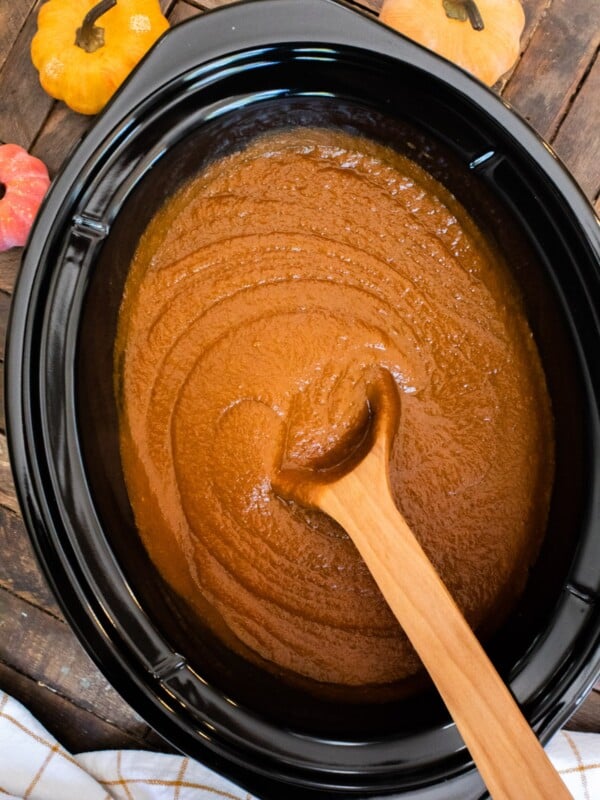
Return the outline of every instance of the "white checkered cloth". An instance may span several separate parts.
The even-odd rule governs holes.
[[[137,751],[107,751],[70,755],[21,704],[6,694],[0,693],[0,800],[24,799],[37,800],[212,800],[216,798],[232,800],[253,800],[251,795],[196,762],[184,757]],[[563,731],[554,737],[547,749],[550,757],[576,800],[600,800],[600,734],[568,733]]]

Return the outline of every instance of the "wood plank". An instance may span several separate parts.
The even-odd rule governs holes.
[[[93,123],[94,117],[75,113],[61,102],[54,102],[50,112],[39,135],[36,140],[31,152],[45,163],[53,179],[78,142]]]
[[[53,102],[40,85],[37,72],[33,66],[30,56],[30,44],[37,27],[37,12],[43,0],[38,0],[34,9],[28,17],[0,74],[0,140],[19,144],[29,150],[44,122]]]
[[[596,0],[581,0],[575,5],[572,0],[554,0],[551,7],[553,12],[544,15],[504,92],[504,96],[532,125],[545,138],[550,140],[566,112],[570,102],[600,43],[600,3]]]
[[[599,114],[593,113],[594,107],[598,111],[600,100],[600,56],[596,58],[553,142],[554,149],[571,171],[591,201],[595,199],[600,191],[600,149]]]
[[[501,94],[505,91],[507,85],[515,71],[541,21],[553,0],[523,0],[522,4],[525,12],[525,24],[520,43],[520,53],[517,61],[505,75],[501,77],[494,87],[494,91]]]
[[[566,730],[576,731],[593,732],[598,733],[599,729],[600,711],[600,692],[593,690],[574,715],[565,726]]]
[[[132,736],[139,738],[147,736],[149,728],[122,699],[97,669],[66,623],[7,591],[0,589],[0,662],[33,680],[41,682],[62,696],[72,699],[77,706],[93,713],[102,719],[113,724]]]
[[[6,337],[9,312],[11,300],[10,295],[0,290],[0,358],[3,358]]]
[[[5,507],[20,515],[20,510],[16,495],[9,459],[6,437],[3,433],[0,436],[0,505]]]
[[[236,0],[186,0],[193,5],[202,10],[208,10],[213,9],[230,4]]]
[[[0,254],[0,292],[4,292],[8,294],[12,293],[20,265],[23,248],[13,248]]]
[[[0,364],[0,432],[5,432],[5,418],[4,395],[4,364],[2,361]],[[1,547],[0,550],[1,553]]]
[[[172,27],[192,17],[197,16],[203,12],[199,7],[189,2],[178,2],[169,15],[169,21]]]
[[[94,749],[150,749],[168,752],[170,747],[155,734],[149,730],[147,735],[133,735],[113,724],[102,719],[92,712],[82,709],[72,702],[41,682],[29,678],[0,662],[0,684],[5,691],[30,709],[35,709],[35,715],[42,725],[71,753],[78,753],[89,749],[92,742]]]
[[[16,596],[45,611],[60,620],[65,620],[49,586],[42,574],[22,518],[17,514],[5,508],[0,507],[0,553],[11,555],[0,559],[0,588],[10,592]]]
[[[362,9],[373,13],[374,14],[379,15],[380,12],[383,5],[384,0],[347,0],[351,5],[355,5],[362,8]]]
[[[553,0],[522,0],[522,4],[525,14],[526,21],[521,40],[521,52],[523,53],[527,48],[536,30],[542,19],[552,4]]]
[[[20,0],[17,2],[7,2],[0,4],[0,70],[8,57],[22,27],[36,0]]]

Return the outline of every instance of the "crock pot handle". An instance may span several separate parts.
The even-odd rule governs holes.
[[[122,86],[106,109],[110,118],[120,118],[128,113],[145,98],[158,91],[161,87],[191,72],[198,74],[204,66],[242,51],[294,42],[299,46],[319,45],[369,48],[386,56],[392,52],[395,58],[421,68],[443,79],[445,64],[440,58],[378,21],[375,17],[340,0],[258,0],[242,0],[189,19],[165,32]],[[462,75],[469,85],[478,86],[477,82],[448,63],[448,82],[456,85]],[[268,29],[263,23],[268,17]]]

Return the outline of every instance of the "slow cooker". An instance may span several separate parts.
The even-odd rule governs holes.
[[[485,796],[485,788],[454,725],[433,687],[390,703],[347,703],[313,696],[240,659],[198,626],[190,625],[185,609],[156,573],[137,536],[121,472],[113,382],[113,346],[118,310],[128,266],[140,235],[159,205],[190,175],[268,129],[319,124],[366,135],[407,153],[452,191],[503,252],[520,285],[548,381],[556,427],[556,475],[546,538],[519,607],[485,646],[537,734],[545,741],[566,721],[600,674],[600,228],[586,199],[548,146],[500,99],[470,76],[348,5],[332,0],[249,0],[189,20],[166,33],[125,84],[73,152],[46,199],[26,248],[12,306],[6,362],[6,403],[9,446],[16,485],[27,527],[45,572],[71,625],[106,677],[142,717],[176,748],[226,775],[261,798],[364,797],[397,793],[416,800],[474,800]]]

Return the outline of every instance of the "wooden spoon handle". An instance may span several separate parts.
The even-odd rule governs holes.
[[[417,651],[446,704],[494,800],[565,800],[571,796],[518,707],[513,697],[493,666],[432,565],[394,504],[386,471],[381,468],[382,458],[367,456],[361,464],[342,478],[320,488],[318,505],[345,528],[356,545],[387,602]]]

